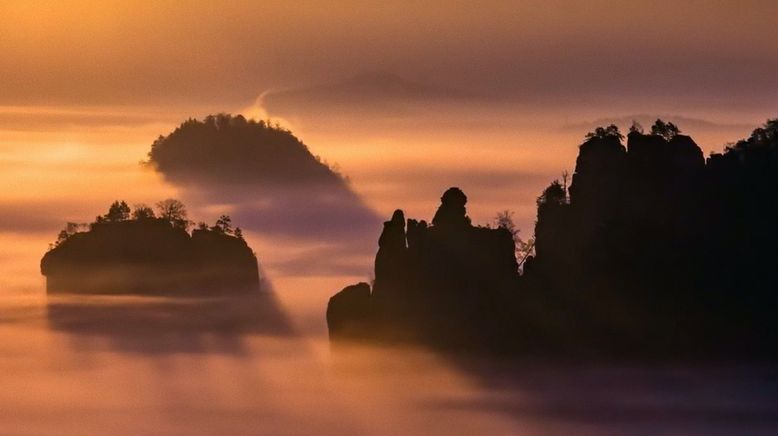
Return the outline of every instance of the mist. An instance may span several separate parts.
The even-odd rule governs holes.
[[[0,273],[0,430],[5,434],[661,434],[775,434],[778,394],[774,363],[731,360],[697,362],[489,359],[433,351],[422,346],[374,347],[359,343],[330,345],[325,314],[330,297],[350,283],[371,282],[382,224],[399,208],[409,217],[431,221],[445,189],[456,185],[468,194],[467,212],[474,225],[493,225],[498,212],[510,211],[523,240],[534,236],[538,198],[549,183],[572,171],[586,132],[615,122],[624,133],[635,119],[647,127],[657,118],[673,122],[697,142],[706,156],[743,137],[778,112],[776,3],[758,0],[742,2],[521,2],[378,4],[338,1],[324,7],[318,2],[191,2],[30,2],[9,0],[0,3]],[[195,225],[229,215],[258,259],[262,287],[254,294],[237,296],[48,295],[40,261],[67,223],[90,223],[114,201],[151,204],[167,197],[183,200]],[[255,143],[250,135],[225,138],[214,132],[169,140],[183,124],[223,114],[264,123],[275,140]],[[149,153],[167,138],[172,151],[156,160]]]

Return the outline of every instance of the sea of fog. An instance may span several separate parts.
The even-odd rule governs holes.
[[[347,284],[370,279],[373,258],[369,254],[346,261],[347,267],[335,270],[318,268],[319,241],[310,241],[303,225],[298,235],[246,234],[263,267],[264,292],[251,298],[174,300],[149,297],[47,297],[38,261],[66,221],[89,222],[115,199],[149,203],[183,194],[140,165],[153,139],[172,130],[181,119],[202,113],[125,113],[102,115],[91,123],[73,122],[73,114],[48,111],[19,123],[3,122],[0,139],[0,434],[387,434],[774,434],[778,425],[778,371],[770,365],[732,361],[699,363],[488,361],[436,354],[422,349],[376,349],[354,346],[332,352],[328,342],[324,314],[328,298]],[[554,123],[523,122],[514,116],[496,116],[483,122],[380,124],[381,128],[346,129],[336,124],[292,127],[313,150],[350,177],[352,187],[379,215],[388,217],[394,208],[405,208],[407,216],[430,219],[445,188],[458,184],[469,196],[468,210],[475,223],[488,223],[498,210],[512,209],[523,235],[532,235],[535,199],[545,184],[573,166],[582,132],[554,128]],[[227,206],[184,198],[193,219],[213,221]],[[707,152],[748,132],[700,132],[698,139]],[[88,111],[75,118],[90,120]]]
[[[774,434],[778,421],[778,375],[773,367],[752,363],[675,364],[509,361],[490,362],[456,356],[442,356],[418,349],[373,349],[355,346],[331,350],[317,310],[328,294],[309,287],[317,281],[281,281],[276,295],[289,294],[278,301],[270,294],[227,302],[219,300],[173,301],[158,298],[3,296],[0,326],[0,433],[7,434],[387,434],[751,434]],[[269,313],[269,307],[284,313]]]

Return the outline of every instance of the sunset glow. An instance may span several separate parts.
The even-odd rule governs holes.
[[[457,187],[467,194],[467,214],[474,226],[497,227],[497,213],[508,210],[522,241],[534,241],[539,199],[552,180],[564,180],[564,201],[586,133],[615,122],[625,135],[635,119],[649,131],[657,118],[674,122],[709,157],[778,115],[778,3],[769,1],[553,1],[421,2],[211,1],[165,2],[0,0],[0,425],[0,434],[743,434],[739,418],[758,434],[773,433],[778,403],[772,363],[754,367],[620,362],[589,366],[578,361],[549,364],[521,358],[519,364],[441,355],[422,346],[384,350],[355,345],[339,356],[328,340],[328,299],[349,284],[375,282],[379,237],[397,208],[408,217],[432,223],[447,188]],[[217,220],[228,214],[258,261],[262,287],[267,319],[233,320],[228,310],[244,315],[247,306],[225,302],[228,316],[183,303],[185,319],[176,319],[176,300],[158,296],[105,297],[48,295],[40,260],[68,223],[96,223],[116,200],[150,207],[167,198],[186,203],[189,229],[218,232]],[[303,144],[294,156],[287,143],[262,155],[235,152],[273,135],[292,142],[284,131]],[[172,137],[187,124],[206,133],[181,153]],[[554,318],[535,300],[538,319]],[[722,383],[702,390],[713,379]]]

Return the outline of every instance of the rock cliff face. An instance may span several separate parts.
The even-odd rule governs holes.
[[[514,243],[511,235],[506,229],[491,229],[472,226],[464,208],[468,198],[457,187],[445,191],[431,225],[412,219],[405,220],[403,212],[399,209],[384,226],[375,263],[375,282],[372,290],[364,283],[348,287],[330,299],[327,316],[332,339],[353,338],[388,340],[415,340],[447,346],[488,347],[510,321],[502,305],[505,297],[515,287],[518,277]]]
[[[375,265],[376,277],[372,292],[366,283],[348,288],[331,298],[328,313],[331,338],[336,341],[347,338],[415,340],[436,347],[542,354],[693,357],[698,356],[776,356],[778,339],[778,240],[778,120],[772,120],[745,139],[706,159],[692,139],[676,130],[647,134],[632,130],[624,146],[617,128],[597,129],[581,146],[570,188],[555,181],[538,197],[535,256],[529,256],[519,277],[510,232],[471,226],[465,212],[466,196],[455,187],[446,192],[431,225],[406,219],[400,210],[384,226]]]
[[[45,254],[41,262],[41,272],[47,279],[47,292],[52,293],[124,294],[210,294],[258,290],[259,276],[256,257],[243,239],[212,229],[197,229],[190,234],[182,228],[173,226],[166,220],[155,218],[95,223],[88,232],[75,233]]]
[[[617,136],[593,137],[582,144],[569,193],[550,195],[551,187],[539,198],[536,230],[536,255],[526,266],[520,289],[554,308],[567,323],[563,331],[578,325],[577,340],[595,349],[627,349],[650,353],[667,352],[740,351],[763,352],[765,346],[778,338],[778,324],[770,313],[778,308],[778,275],[776,271],[778,235],[778,139],[774,121],[771,134],[758,134],[705,160],[700,149],[689,136],[677,134],[667,137],[630,132],[625,148]]]

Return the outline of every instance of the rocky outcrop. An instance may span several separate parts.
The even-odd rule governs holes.
[[[635,129],[627,136],[626,147],[616,126],[596,130],[581,146],[570,188],[555,181],[538,197],[535,256],[529,256],[519,277],[510,231],[472,226],[464,208],[468,198],[456,187],[445,192],[431,225],[411,219],[405,221],[401,210],[385,223],[376,260],[376,277],[372,292],[367,284],[347,288],[329,301],[328,320],[332,339],[410,340],[437,347],[459,350],[547,354],[673,357],[721,356],[738,358],[748,356],[775,357],[778,338],[778,186],[778,120],[772,120],[744,140],[705,160],[700,148],[673,125],[657,122],[650,135]]]
[[[148,219],[93,223],[89,231],[73,234],[45,254],[41,261],[41,270],[47,281],[47,292],[54,293],[123,294],[213,294],[250,291],[259,289],[259,276],[257,260],[253,252],[243,239],[215,229],[196,229],[191,234],[163,219],[147,218]]]
[[[582,144],[568,195],[541,195],[535,232],[537,256],[530,261],[522,279],[522,292],[552,303],[577,329],[580,342],[594,349],[684,353],[735,351],[766,352],[765,346],[778,337],[778,324],[769,313],[778,308],[778,276],[776,272],[778,233],[778,167],[776,163],[778,136],[759,134],[705,160],[702,151],[689,136],[674,134],[669,137],[632,131],[624,148],[618,136],[592,137]]]
[[[457,187],[445,191],[431,225],[412,219],[405,221],[403,212],[398,209],[384,225],[375,264],[375,282],[372,289],[365,283],[348,287],[331,298],[326,312],[331,339],[417,340],[436,345],[451,347],[475,347],[488,346],[503,337],[500,333],[511,321],[508,316],[501,316],[503,298],[514,289],[518,276],[512,236],[507,230],[471,226],[465,207],[468,198]]]

